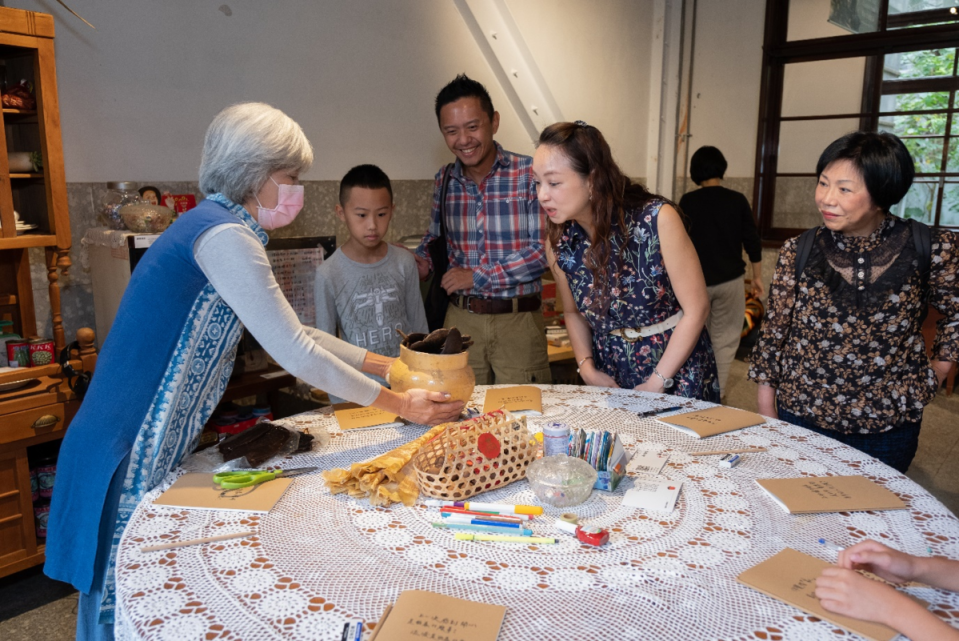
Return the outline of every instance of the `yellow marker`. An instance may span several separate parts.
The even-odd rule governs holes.
[[[532,544],[555,544],[556,538],[546,537],[520,536],[502,535],[472,534],[466,533],[458,533],[454,535],[457,540],[470,541],[485,541],[508,542]]]

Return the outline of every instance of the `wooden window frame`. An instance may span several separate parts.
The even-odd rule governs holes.
[[[781,121],[831,119],[839,117],[860,118],[860,129],[876,131],[880,115],[879,103],[883,90],[883,60],[885,55],[926,49],[959,48],[959,16],[953,15],[946,9],[940,9],[887,16],[888,0],[880,0],[880,22],[878,30],[874,32],[801,40],[787,41],[790,0],[767,0],[766,8],[753,198],[759,229],[764,246],[778,247],[787,239],[802,233],[805,228],[773,227],[774,202],[777,176],[814,176],[813,172],[798,174],[778,174],[777,169]],[[786,64],[848,58],[866,57],[861,113],[806,117],[782,117],[782,102]],[[886,81],[885,85],[911,83],[918,87],[931,86],[936,83],[951,86],[958,82],[956,78]],[[939,209],[937,205],[934,220],[938,223]],[[928,24],[952,20],[951,24]]]

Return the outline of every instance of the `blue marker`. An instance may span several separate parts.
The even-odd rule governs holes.
[[[824,546],[828,549],[837,553],[845,549],[844,548],[823,538],[819,538],[818,543]]]

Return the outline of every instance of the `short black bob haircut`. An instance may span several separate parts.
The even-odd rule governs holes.
[[[393,199],[393,193],[390,180],[383,170],[372,164],[362,164],[354,167],[347,172],[340,182],[339,193],[339,201],[341,206],[345,206],[350,194],[350,190],[355,187],[360,187],[370,189],[377,189],[384,188],[389,192],[391,203]]]
[[[690,164],[690,175],[695,184],[699,185],[705,181],[714,178],[722,179],[727,169],[727,162],[721,151],[717,148],[712,146],[701,146],[693,155]]]
[[[492,122],[494,114],[494,109],[488,90],[480,83],[470,78],[464,74],[460,74],[452,81],[440,90],[435,101],[435,114],[439,123],[442,107],[463,98],[471,97],[479,99],[481,107],[487,114]]]
[[[913,181],[915,171],[913,159],[902,141],[896,135],[886,132],[870,132],[858,131],[849,133],[830,144],[823,152],[817,164],[816,171],[817,177],[833,162],[844,159],[850,160],[860,173],[873,203],[884,212],[888,213],[891,207],[900,201],[908,191]]]

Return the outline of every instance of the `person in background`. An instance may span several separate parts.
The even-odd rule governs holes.
[[[483,84],[460,74],[440,91],[435,100],[435,113],[447,146],[456,158],[446,196],[446,224],[450,266],[440,283],[451,296],[445,324],[471,336],[475,344],[469,351],[469,363],[474,371],[477,384],[550,383],[551,379],[541,302],[541,276],[546,266],[543,244],[543,225],[530,170],[531,158],[504,150],[494,139],[500,119]],[[430,226],[416,252],[422,280],[432,268],[427,249],[430,240],[439,237],[443,169],[436,176]]]
[[[533,161],[533,172],[537,182],[539,202],[548,220],[547,256],[562,300],[572,346],[582,379],[589,385],[632,388],[718,402],[720,398],[715,361],[704,326],[709,310],[708,296],[696,252],[686,233],[679,213],[670,203],[629,180],[618,167],[600,130],[579,121],[555,123],[542,131]]]
[[[744,248],[751,263],[751,294],[760,299],[764,294],[762,275],[762,246],[749,203],[743,194],[723,187],[722,182],[728,164],[720,150],[711,146],[702,146],[693,154],[690,166],[691,179],[701,188],[683,196],[678,205],[686,217],[686,228],[701,263],[709,297],[710,311],[706,324],[716,359],[721,395],[725,398],[730,367],[738,349],[745,315],[744,275],[746,266],[742,256]]]
[[[343,340],[374,353],[390,357],[399,357],[401,337],[399,333],[427,332],[427,322],[420,290],[416,263],[412,254],[384,241],[394,210],[392,187],[388,177],[378,166],[366,164],[351,168],[340,182],[339,201],[335,209],[337,217],[346,224],[350,238],[343,246],[317,268],[315,286],[316,328],[327,333],[340,336]],[[373,374],[368,374],[382,384],[385,380]],[[333,402],[340,402],[339,397],[330,397]]]
[[[959,562],[941,557],[918,557],[897,551],[873,540],[866,540],[839,552],[837,567],[826,567],[817,579],[815,593],[826,610],[854,618],[881,623],[890,627],[913,641],[959,641],[959,632],[927,609],[923,604],[890,586],[863,576],[857,570],[870,572],[887,581],[895,583],[919,582],[932,587],[955,591],[959,591]]]
[[[959,356],[959,260],[955,233],[933,229],[928,244],[929,270],[920,273],[921,243],[916,242],[928,228],[892,215],[889,209],[906,195],[914,176],[913,160],[902,141],[891,133],[852,132],[831,143],[818,159],[815,203],[823,219],[801,272],[797,275],[797,237],[786,241],[780,251],[762,332],[752,352],[749,377],[758,383],[758,412],[822,433],[860,450],[905,473],[916,453],[924,406],[933,399],[939,386]],[[946,316],[939,321],[930,361],[920,329],[929,304]]]
[[[269,231],[290,224],[303,207],[303,187],[298,184],[300,174],[312,166],[313,150],[298,124],[279,110],[258,102],[229,106],[215,117],[206,134],[200,168],[200,188],[207,198],[163,233],[139,262],[124,295],[114,323],[99,356],[96,375],[62,443],[48,527],[45,574],[71,584],[80,591],[77,627],[78,640],[113,638],[114,564],[116,549],[127,522],[143,496],[163,480],[195,446],[206,422],[225,391],[244,326],[288,372],[315,386],[358,403],[388,410],[418,423],[437,424],[457,418],[464,403],[448,401],[448,395],[415,390],[400,394],[384,388],[362,374],[384,375],[394,361],[301,325],[276,283],[265,249]]]

